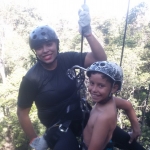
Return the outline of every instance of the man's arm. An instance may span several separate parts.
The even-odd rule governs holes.
[[[93,63],[97,61],[103,61],[107,60],[107,57],[105,52],[102,46],[99,42],[94,36],[91,32],[91,35],[86,37],[87,40],[91,48],[91,51],[93,52],[90,52],[86,55],[85,60],[84,66],[87,67],[89,66]]]
[[[19,121],[20,124],[23,130],[29,139],[30,141],[37,137],[37,134],[35,132],[30,119],[29,117],[29,113],[31,108],[20,108],[18,105],[17,109],[17,113]]]
[[[106,146],[108,142],[108,135],[109,127],[107,117],[103,116],[100,116],[96,121],[94,124],[94,125],[91,137],[90,143],[88,149],[89,150],[103,150]]]
[[[91,20],[88,6],[86,4],[82,5],[82,9],[79,9],[78,16],[79,14],[79,22],[78,20],[79,26],[79,30],[81,35],[83,34],[84,38],[85,36],[90,46],[91,50],[91,52],[86,55],[85,61],[84,63],[84,67],[88,67],[89,66],[96,61],[102,61],[107,60],[107,57],[105,52],[103,48],[99,42],[94,36],[92,33],[91,26],[90,24]]]
[[[133,140],[138,138],[139,135],[140,137],[141,132],[139,124],[137,118],[135,111],[132,106],[132,104],[128,101],[120,98],[114,97],[114,98],[116,105],[117,108],[122,109],[125,111],[130,121],[132,129],[133,129],[133,133],[129,136],[131,137],[129,142],[130,144]]]
[[[18,105],[17,112],[18,118],[22,128],[25,133],[28,137],[30,141],[30,146],[35,149],[38,150],[46,150],[48,147],[47,143],[44,137],[43,136],[39,137],[37,135],[35,132],[30,119],[29,117],[29,113],[31,108],[20,108]]]

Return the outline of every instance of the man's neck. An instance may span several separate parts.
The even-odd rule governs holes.
[[[57,66],[57,60],[55,60],[55,61],[49,64],[41,63],[42,66],[47,70],[54,70]]]

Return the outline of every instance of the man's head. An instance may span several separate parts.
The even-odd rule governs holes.
[[[108,101],[111,97],[112,94],[117,92],[117,91],[121,90],[122,83],[123,77],[122,68],[115,63],[106,61],[99,61],[94,63],[88,68],[86,73],[89,78],[89,84],[88,89],[90,93],[96,97],[97,95],[97,99],[102,99],[106,101]]]
[[[36,55],[39,61],[48,69],[51,69],[55,66],[53,65],[57,57],[59,49],[59,40],[54,30],[47,25],[44,26],[40,26],[36,28],[30,33],[29,38],[29,44],[31,49],[34,50],[35,50]]]
[[[30,48],[35,50],[43,45],[43,44],[49,42],[47,41],[52,41],[57,43],[57,50],[59,50],[59,40],[55,32],[52,28],[47,25],[43,25],[45,26],[39,26],[32,31],[30,33],[29,38],[29,42]]]

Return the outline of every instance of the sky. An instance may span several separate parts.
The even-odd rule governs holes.
[[[128,2],[129,0],[103,0],[105,1],[97,0],[36,0],[37,4],[36,3],[36,7],[40,10],[41,14],[55,21],[59,19],[58,18],[66,19],[70,21],[77,21],[78,17],[78,11],[81,5],[86,1],[86,3],[89,7],[91,16],[94,16],[95,14],[106,18],[114,17],[118,19],[119,19],[126,15],[128,4]],[[147,3],[150,8],[150,0],[130,0],[130,4],[130,9],[137,5],[141,2],[143,2]],[[31,0],[30,1],[31,3]]]
[[[81,6],[84,2],[85,1],[88,6],[89,6],[90,12],[91,17],[97,15],[100,17],[105,18],[105,19],[115,17],[116,19],[120,19],[126,16],[127,9],[129,0],[102,0],[104,1],[99,0],[4,0],[7,1],[14,1],[18,2],[23,5],[30,5],[37,8],[43,17],[45,22],[45,23],[50,21],[49,20],[56,22],[60,19],[64,19],[72,23],[73,24],[77,24],[78,20],[78,11]],[[142,2],[144,2],[149,5],[148,6],[150,9],[150,0],[130,0],[130,5],[129,9],[130,9]],[[150,12],[149,10],[149,15],[147,16],[150,16]]]

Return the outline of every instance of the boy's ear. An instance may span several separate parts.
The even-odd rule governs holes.
[[[116,93],[117,89],[118,91],[119,85],[118,84],[114,84],[113,88],[112,89],[112,94]]]

